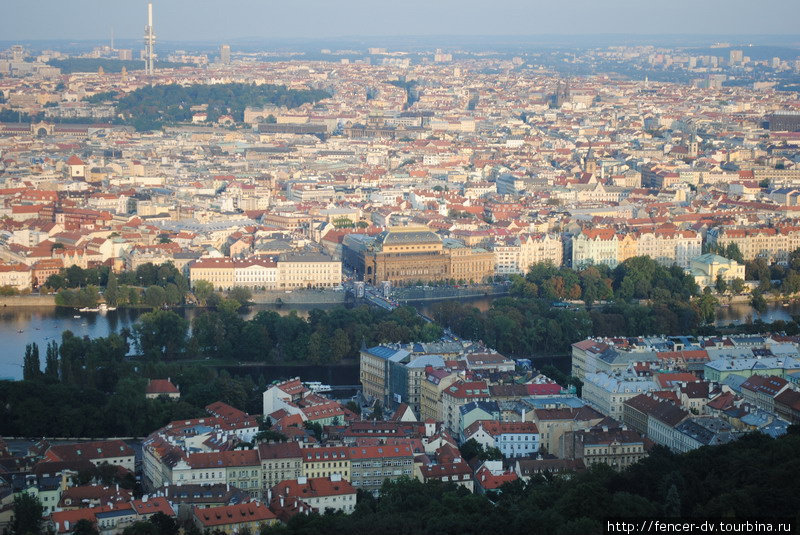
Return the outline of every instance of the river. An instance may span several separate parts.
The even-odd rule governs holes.
[[[46,307],[0,307],[0,378],[20,379],[22,375],[22,363],[26,345],[36,342],[40,350],[40,358],[43,364],[46,344],[53,339],[60,340],[62,331],[70,330],[77,336],[102,337],[127,327],[131,329],[138,316],[147,311],[143,309],[122,309],[105,313],[79,313],[70,309]],[[784,307],[779,303],[769,303],[766,313],[759,314],[747,304],[735,304],[728,307],[720,307],[717,312],[716,325],[761,320],[768,323],[777,320],[791,320],[793,315],[800,314],[800,303],[796,302]],[[306,317],[309,311],[315,308],[330,309],[340,305],[327,304],[323,305],[286,305],[279,307],[272,305],[261,305],[250,307],[242,314],[246,320],[262,310],[274,310],[281,314],[287,314],[293,310],[302,317]],[[461,299],[484,312],[489,308],[494,298],[489,296]],[[430,317],[434,301],[415,303],[416,309]],[[191,321],[201,310],[186,307],[177,311]]]

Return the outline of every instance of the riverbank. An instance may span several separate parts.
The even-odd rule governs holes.
[[[509,294],[507,285],[477,285],[459,288],[451,287],[422,287],[400,288],[395,289],[393,293],[393,297],[397,302],[408,303],[455,299],[488,298],[498,298]]]
[[[344,291],[308,289],[299,289],[301,290],[283,291],[267,291],[253,292],[252,297],[250,301],[255,304],[264,304],[273,305],[277,304],[292,305],[340,304],[344,304],[347,300],[347,292]]]
[[[0,297],[0,307],[55,307],[55,295],[20,295],[16,296],[6,296]]]

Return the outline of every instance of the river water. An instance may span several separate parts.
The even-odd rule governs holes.
[[[105,313],[79,313],[71,309],[44,307],[2,307],[0,311],[0,378],[20,379],[22,375],[22,365],[26,344],[38,343],[43,364],[46,344],[53,339],[60,341],[63,330],[71,330],[76,336],[102,337],[125,328],[131,329],[139,315],[147,311],[142,309],[122,309]],[[779,303],[770,303],[766,312],[762,316],[747,304],[735,304],[728,307],[720,307],[717,312],[717,325],[761,320],[768,323],[777,320],[791,320],[793,315],[800,314],[800,302],[784,306]],[[306,317],[311,309],[318,308],[327,309],[334,308],[339,305],[286,305],[279,307],[272,305],[259,305],[248,308],[242,315],[248,320],[261,310],[274,310],[281,314],[288,314],[293,310],[302,317]],[[466,298],[461,300],[484,311],[490,307],[493,297]],[[434,301],[416,303],[416,308],[430,317]],[[177,311],[190,321],[202,311],[188,308]]]

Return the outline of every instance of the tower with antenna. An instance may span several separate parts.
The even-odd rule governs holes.
[[[150,75],[154,74],[154,48],[156,36],[153,31],[153,15],[152,2],[148,2],[148,23],[145,27],[145,33],[144,37],[145,43],[145,68],[146,74]]]

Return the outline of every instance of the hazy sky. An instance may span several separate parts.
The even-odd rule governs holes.
[[[241,38],[319,38],[345,36],[409,35],[517,35],[564,34],[799,34],[800,0],[419,0],[154,0],[155,28],[159,39],[171,41],[220,41]],[[146,17],[146,0],[1,0],[0,5],[0,40],[81,39],[108,39],[112,26],[118,38],[141,38]]]

